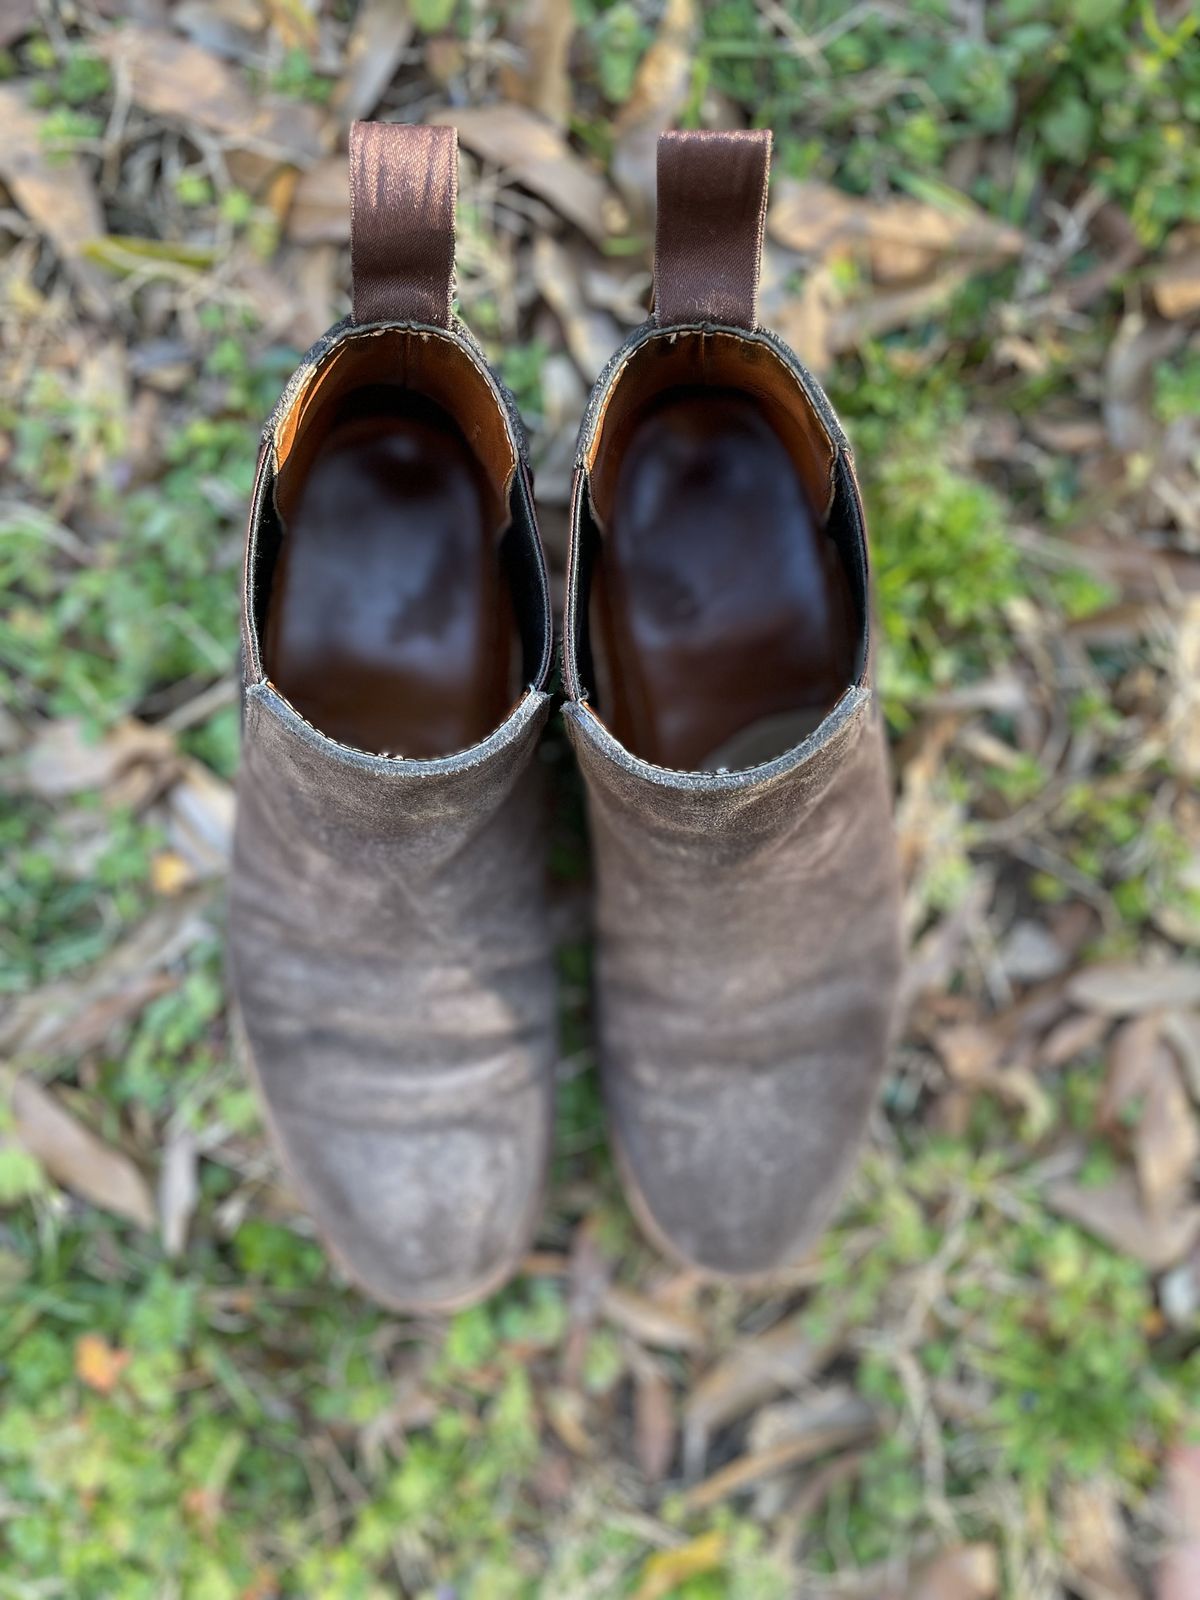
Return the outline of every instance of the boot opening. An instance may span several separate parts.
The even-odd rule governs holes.
[[[589,614],[599,711],[616,737],[636,756],[681,771],[755,766],[794,747],[815,729],[861,672],[865,635],[865,589],[857,567],[862,533],[852,522],[837,451],[822,418],[796,375],[770,343],[725,332],[671,330],[639,347],[613,383],[586,452],[594,537]]]
[[[276,425],[274,498],[279,538],[266,589],[262,632],[264,672],[276,688],[322,733],[358,750],[420,758],[445,756],[469,747],[498,727],[520,691],[521,661],[510,563],[504,551],[518,461],[510,424],[495,386],[467,349],[451,337],[417,329],[391,328],[351,335],[335,346],[302,385]]]

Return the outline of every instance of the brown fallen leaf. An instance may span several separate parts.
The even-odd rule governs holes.
[[[323,243],[343,244],[350,237],[349,186],[346,159],[339,155],[316,162],[301,173],[293,194],[286,225],[287,237],[298,243],[308,245]]]
[[[713,1530],[671,1549],[659,1551],[650,1556],[641,1570],[640,1579],[632,1600],[665,1600],[688,1579],[719,1569],[725,1554],[727,1537],[723,1531]]]
[[[951,300],[970,275],[969,267],[951,264],[930,280],[901,288],[876,291],[843,305],[831,318],[828,335],[829,347],[835,355],[859,349],[864,342],[923,319]]]
[[[507,103],[468,108],[446,107],[430,113],[428,122],[456,125],[462,144],[504,171],[516,182],[529,190],[598,244],[624,224],[622,208],[600,173],[573,150],[555,128],[529,109]]]
[[[1193,248],[1187,252],[1166,260],[1149,274],[1150,291],[1159,314],[1172,320],[1190,317],[1200,312],[1200,248]]]
[[[997,1553],[991,1545],[976,1543],[944,1551],[912,1576],[903,1592],[903,1600],[992,1600],[999,1594],[1000,1568]]]
[[[150,876],[151,887],[156,894],[167,896],[180,894],[195,883],[195,875],[189,863],[176,851],[164,850],[155,854],[151,861]]]
[[[1109,349],[1104,372],[1104,417],[1111,445],[1118,451],[1131,452],[1146,449],[1152,445],[1158,426],[1153,413],[1152,398],[1154,376],[1162,361],[1176,350],[1186,338],[1186,329],[1177,324],[1148,322],[1140,313],[1128,313]]]
[[[1200,1106],[1200,1013],[1193,1011],[1172,1011],[1165,1014],[1162,1019],[1163,1036],[1174,1051],[1179,1062],[1193,1102]]]
[[[650,1484],[657,1484],[666,1476],[675,1452],[676,1430],[675,1408],[671,1384],[655,1361],[644,1358],[635,1362],[633,1369],[634,1456],[644,1480]]]
[[[1180,605],[1175,631],[1175,654],[1172,666],[1172,689],[1167,721],[1173,764],[1181,775],[1200,781],[1200,598],[1190,597]]]
[[[27,0],[0,0],[0,49],[5,49],[28,33],[34,32],[38,26],[38,18],[35,10],[30,7]]]
[[[76,1342],[74,1353],[74,1368],[76,1375],[86,1386],[103,1395],[112,1393],[131,1357],[129,1352],[114,1348],[101,1335],[90,1333],[82,1335]]]
[[[749,1429],[748,1440],[751,1451],[761,1451],[790,1440],[839,1435],[838,1444],[861,1442],[877,1430],[878,1420],[874,1407],[847,1384],[836,1384],[800,1398],[773,1403],[759,1411]]]
[[[843,299],[832,264],[819,262],[806,274],[798,294],[783,294],[778,288],[766,291],[763,298],[763,318],[813,371],[820,374],[828,369],[835,356],[833,327],[836,315]]]
[[[1111,1132],[1118,1128],[1130,1105],[1144,1094],[1155,1070],[1155,1060],[1162,1029],[1162,1014],[1150,1011],[1123,1022],[1113,1035],[1104,1089],[1097,1108],[1097,1122],[1101,1128]]]
[[[325,147],[322,116],[315,106],[290,98],[253,95],[237,69],[205,49],[164,30],[129,24],[98,39],[96,49],[109,61],[119,81],[126,83],[133,102],[142,108],[169,121],[183,119],[212,132],[235,148],[245,148],[303,166],[319,158]]]
[[[1089,1053],[1101,1044],[1111,1026],[1110,1019],[1093,1012],[1078,1012],[1067,1017],[1053,1027],[1045,1036],[1038,1053],[1039,1065],[1053,1070]]]
[[[1155,1590],[1155,1600],[1195,1600],[1200,1593],[1200,1444],[1178,1445],[1169,1455],[1166,1477],[1170,1523],[1168,1551],[1158,1571]]]
[[[572,90],[568,67],[571,44],[577,24],[572,0],[527,0],[518,13],[519,63],[501,66],[500,81],[505,97],[528,106],[561,130],[568,126],[572,103]]]
[[[95,1206],[150,1230],[154,1226],[155,1212],[150,1192],[138,1169],[127,1157],[101,1140],[65,1109],[53,1092],[28,1075],[20,1075],[11,1083],[10,1100],[16,1139],[36,1158],[55,1181]]]
[[[1084,969],[1071,977],[1066,986],[1067,997],[1077,1006],[1107,1016],[1129,1016],[1156,1009],[1193,1007],[1200,1004],[1200,964],[1180,962],[1149,966],[1126,962],[1111,962]]]
[[[173,761],[177,750],[171,733],[128,717],[98,739],[90,738],[81,721],[69,718],[43,724],[26,750],[7,787],[14,791],[52,800],[111,785],[133,765],[145,763],[159,765]]]
[[[623,337],[619,325],[608,312],[589,306],[582,295],[577,265],[559,242],[544,234],[538,234],[534,241],[533,254],[534,280],[543,298],[560,322],[567,348],[585,380],[592,384]]]
[[[934,1030],[932,1042],[938,1055],[949,1074],[958,1083],[979,1085],[987,1081],[999,1065],[1008,1043],[998,1030],[976,1022],[962,1022]]]
[[[907,282],[923,276],[946,256],[967,256],[987,259],[1018,256],[1025,242],[1020,231],[991,217],[963,195],[946,189],[941,205],[901,196],[879,201],[858,197],[822,183],[783,179],[774,184],[766,225],[769,238],[793,251],[825,260],[838,255],[856,254],[869,261],[879,282]]]
[[[398,64],[412,37],[413,23],[406,0],[367,0],[357,11],[345,51],[343,73],[331,99],[331,105],[344,127],[356,119],[367,117],[377,106],[394,75]]]
[[[611,1322],[642,1344],[650,1347],[674,1350],[695,1350],[703,1347],[705,1340],[704,1328],[697,1320],[617,1285],[610,1285],[605,1289],[601,1305],[602,1314]]]
[[[142,921],[127,938],[110,950],[81,980],[66,979],[43,985],[8,1005],[0,1004],[0,1051],[11,1058],[79,1054],[102,1042],[117,1022],[138,1012],[151,999],[176,984],[166,970],[199,940],[212,932],[191,898],[170,901]]]
[[[657,145],[660,133],[674,126],[691,90],[699,18],[695,0],[666,0],[656,36],[639,64],[632,92],[613,124],[612,178],[638,224],[645,225],[654,215],[657,184]]]
[[[781,1391],[798,1388],[823,1369],[843,1342],[841,1329],[815,1340],[800,1315],[781,1322],[764,1333],[743,1341],[697,1382],[684,1405],[685,1457],[691,1475],[702,1462],[710,1435]]]
[[[102,207],[85,162],[76,153],[53,153],[44,141],[45,118],[29,106],[22,92],[13,85],[0,85],[0,115],[5,133],[0,143],[0,175],[18,207],[54,247],[90,315],[107,319],[113,307],[108,276],[86,258],[86,248],[107,231]]]
[[[166,798],[169,820],[168,832],[172,848],[181,855],[195,876],[209,878],[222,874],[227,868],[232,846],[235,800],[233,787],[197,760],[185,759],[178,779],[171,787]]]
[[[1185,1256],[1200,1231],[1200,1207],[1186,1204],[1165,1217],[1148,1214],[1133,1175],[1122,1172],[1103,1186],[1087,1187],[1065,1179],[1049,1185],[1045,1196],[1052,1209],[1156,1273],[1164,1270]]]
[[[1140,1592],[1131,1575],[1127,1561],[1128,1538],[1118,1496],[1112,1483],[1103,1478],[1080,1483],[1064,1483],[1058,1497],[1058,1523],[1063,1554],[1080,1579],[1087,1583],[1086,1593],[1100,1600],[1139,1600]]]
[[[158,1187],[158,1204],[161,1236],[165,1253],[169,1259],[176,1259],[182,1254],[186,1245],[188,1229],[198,1203],[199,1193],[197,1174],[198,1154],[195,1138],[187,1128],[173,1127],[168,1134],[163,1154]]]
[[[873,1414],[867,1420],[860,1409],[847,1408],[842,1418],[833,1414],[824,1422],[813,1420],[800,1431],[735,1459],[687,1492],[683,1501],[691,1513],[706,1510],[763,1479],[819,1458],[848,1444],[857,1443],[874,1431],[875,1421]]]
[[[1143,1201],[1148,1212],[1157,1217],[1167,1216],[1182,1201],[1189,1187],[1200,1146],[1195,1116],[1183,1086],[1173,1052],[1165,1042],[1156,1038],[1143,1106],[1133,1137],[1133,1153]]]

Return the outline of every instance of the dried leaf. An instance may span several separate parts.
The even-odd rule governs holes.
[[[501,69],[501,83],[506,97],[518,101],[536,111],[557,127],[565,129],[569,121],[572,103],[572,89],[568,66],[570,49],[576,26],[574,7],[570,0],[530,0],[519,9],[520,64]]]
[[[1169,1012],[1162,1019],[1163,1036],[1174,1051],[1180,1063],[1189,1092],[1194,1102],[1200,1106],[1200,1014],[1193,1012]]]
[[[951,1077],[958,1083],[979,1085],[985,1083],[998,1067],[1007,1043],[997,1030],[976,1022],[966,1022],[938,1029],[933,1036],[934,1047]]]
[[[1176,647],[1172,675],[1172,692],[1167,721],[1173,764],[1181,775],[1200,780],[1200,598],[1190,597],[1181,605],[1175,631]]]
[[[300,244],[332,243],[339,244],[347,242],[350,235],[349,183],[345,157],[339,156],[316,162],[301,174],[294,191],[286,226],[288,237]]]
[[[1000,1570],[997,1554],[991,1545],[978,1543],[962,1546],[943,1552],[911,1578],[904,1592],[904,1600],[992,1600],[999,1594]]]
[[[1116,1126],[1131,1103],[1145,1093],[1154,1071],[1162,1024],[1160,1014],[1149,1012],[1123,1023],[1114,1034],[1104,1090],[1097,1111],[1097,1119],[1100,1126],[1111,1130]]]
[[[1192,250],[1164,262],[1149,275],[1150,291],[1159,314],[1169,319],[1181,319],[1200,313],[1200,250]]]
[[[1145,1207],[1157,1217],[1171,1212],[1187,1190],[1200,1146],[1194,1115],[1178,1073],[1173,1053],[1165,1044],[1156,1040],[1144,1105],[1133,1138],[1134,1157]]]
[[[18,88],[5,84],[0,87],[0,115],[5,133],[0,143],[0,175],[17,204],[37,229],[50,240],[77,288],[89,314],[106,318],[112,310],[111,292],[105,275],[86,259],[86,248],[104,235],[106,222],[85,161],[73,153],[53,154],[44,141],[45,119],[29,106]]]
[[[56,1096],[33,1078],[21,1074],[11,1085],[11,1103],[16,1137],[56,1181],[90,1203],[147,1229],[154,1226],[155,1214],[150,1193],[138,1170],[128,1158],[98,1138],[64,1108]]]
[[[1127,1537],[1118,1496],[1112,1483],[1103,1478],[1082,1483],[1065,1483],[1059,1493],[1058,1508],[1063,1553],[1077,1573],[1088,1581],[1088,1594],[1095,1592],[1098,1600],[1140,1600],[1139,1590],[1129,1571],[1126,1557]]]
[[[834,1439],[834,1445],[823,1443],[821,1450],[859,1441],[871,1436],[877,1429],[878,1421],[874,1408],[860,1395],[847,1385],[835,1385],[798,1399],[779,1402],[765,1407],[757,1414],[749,1430],[748,1441],[752,1451],[761,1451],[792,1440]]]
[[[0,49],[5,49],[27,34],[36,30],[38,26],[37,12],[29,5],[28,0],[0,0]]]
[[[86,1386],[103,1395],[111,1394],[131,1357],[129,1352],[112,1347],[101,1335],[91,1333],[81,1336],[76,1342],[74,1356],[74,1368],[76,1375]]]
[[[346,49],[343,75],[332,98],[332,107],[346,127],[353,120],[369,116],[383,96],[412,37],[413,24],[406,0],[366,0],[357,13]]]
[[[847,304],[832,317],[829,333],[829,347],[836,354],[858,349],[864,342],[923,319],[952,299],[969,275],[969,269],[962,266],[951,266],[929,281],[894,290],[880,290]]]
[[[685,1497],[685,1504],[691,1513],[706,1510],[762,1480],[822,1456],[846,1444],[860,1441],[865,1435],[862,1417],[855,1417],[846,1422],[830,1421],[822,1425],[815,1422],[800,1433],[739,1457],[690,1490]],[[866,1432],[873,1431],[874,1418]]]
[[[677,1350],[695,1350],[703,1347],[705,1340],[704,1327],[697,1321],[620,1286],[610,1285],[605,1290],[601,1308],[605,1317],[640,1343],[650,1347]]]
[[[819,374],[827,371],[835,356],[833,329],[836,311],[843,297],[837,285],[836,274],[830,265],[818,263],[806,274],[799,293],[784,297],[769,291],[764,295],[764,316],[807,366]]]
[[[640,62],[632,91],[613,126],[614,143],[611,169],[613,180],[640,225],[654,215],[657,183],[657,143],[661,133],[674,126],[691,90],[699,18],[694,0],[667,0],[656,37]]]
[[[644,1360],[634,1366],[634,1455],[643,1477],[647,1483],[656,1484],[665,1477],[674,1455],[676,1438],[676,1416],[671,1384],[654,1361]]]
[[[1020,983],[1044,982],[1061,974],[1067,968],[1069,957],[1059,941],[1044,923],[1023,919],[1014,924],[1005,940],[1001,953],[1001,962],[1006,976],[1012,981]]]
[[[159,29],[128,25],[99,39],[95,48],[108,59],[116,74],[127,81],[134,104],[169,121],[186,120],[212,132],[236,148],[245,148],[305,166],[322,154],[322,118],[316,107],[293,99],[262,97],[252,94],[239,71],[204,48]]]
[[[1148,324],[1140,314],[1132,313],[1125,317],[1109,350],[1105,368],[1104,416],[1111,444],[1119,451],[1128,452],[1145,449],[1152,444],[1156,430],[1152,409],[1152,393],[1154,374],[1160,363],[1180,345],[1186,336],[1186,331],[1175,324]]]
[[[83,981],[60,980],[25,995],[0,1016],[0,1050],[10,1056],[48,1056],[80,1053],[103,1041],[114,1023],[134,1014],[153,998],[176,983],[165,970],[211,930],[190,901],[178,900],[163,905],[93,967]]]
[[[642,1569],[638,1586],[632,1600],[664,1600],[690,1578],[717,1570],[721,1564],[726,1550],[726,1536],[723,1531],[713,1530],[672,1549],[657,1552],[648,1559]]]
[[[195,1137],[186,1128],[173,1128],[168,1137],[163,1156],[158,1189],[160,1228],[165,1253],[171,1260],[179,1257],[184,1251],[189,1226],[199,1198],[197,1174],[198,1155]]]
[[[1169,1456],[1166,1475],[1170,1524],[1170,1548],[1159,1569],[1155,1591],[1155,1600],[1195,1600],[1200,1591],[1200,1445],[1188,1444],[1175,1447]]]
[[[1200,1207],[1187,1204],[1168,1216],[1153,1216],[1145,1209],[1134,1177],[1123,1172],[1102,1187],[1087,1187],[1065,1180],[1049,1185],[1045,1195],[1051,1208],[1156,1273],[1176,1263],[1190,1249],[1200,1230]]]
[[[691,1473],[701,1464],[711,1434],[783,1390],[796,1389],[822,1370],[841,1345],[843,1335],[840,1329],[821,1339],[814,1339],[801,1315],[780,1323],[765,1333],[744,1341],[699,1380],[684,1406],[685,1458]]]
[[[151,885],[155,893],[166,896],[179,895],[195,881],[194,873],[186,860],[176,852],[168,850],[159,852],[152,858],[150,876]]]
[[[861,198],[821,183],[783,179],[774,184],[767,220],[767,236],[789,249],[824,260],[838,255],[856,254],[870,260],[880,281],[907,281],[922,276],[947,255],[992,258],[1019,255],[1024,243],[1021,232],[990,217],[966,197],[948,189],[940,192],[940,205],[903,197],[877,201]]]
[[[44,723],[25,753],[12,785],[15,790],[49,800],[110,786],[135,763],[167,763],[175,757],[175,742],[170,732],[127,718],[98,739],[89,738],[82,723],[75,718]]]
[[[599,375],[623,335],[616,321],[608,312],[587,306],[580,289],[580,276],[575,262],[558,242],[546,235],[540,233],[534,240],[533,255],[534,278],[543,298],[560,321],[567,347],[584,378],[590,383]]]
[[[1181,962],[1150,967],[1127,962],[1112,962],[1085,969],[1074,975],[1067,984],[1066,995],[1076,1006],[1108,1016],[1127,1016],[1162,1008],[1185,1008],[1200,1005],[1200,965]]]
[[[1111,1025],[1110,1020],[1095,1013],[1081,1012],[1068,1016],[1047,1033],[1038,1053],[1040,1066],[1053,1070],[1090,1053],[1102,1043]]]
[[[600,244],[625,221],[619,204],[599,172],[574,152],[556,129],[528,109],[506,103],[468,108],[451,107],[432,112],[427,120],[455,125],[463,144],[510,175],[513,180],[532,191],[587,236]]]
[[[232,786],[199,762],[186,760],[178,781],[170,789],[167,800],[170,817],[169,834],[172,844],[195,875],[205,878],[217,876],[226,870],[231,852],[236,800]]]

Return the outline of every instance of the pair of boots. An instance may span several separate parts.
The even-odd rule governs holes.
[[[316,343],[288,385],[265,430],[245,559],[243,749],[230,914],[233,979],[255,1072],[295,1184],[344,1268],[377,1299],[398,1309],[452,1309],[492,1291],[517,1267],[535,1229],[551,1141],[556,1002],[535,752],[552,703],[553,623],[522,426],[509,397],[452,311],[457,144],[448,128],[356,124],[351,143],[353,314]],[[872,684],[865,527],[849,451],[824,393],[755,315],[771,141],[762,133],[667,134],[660,143],[654,315],[617,352],[593,391],[580,436],[572,502],[563,652],[564,720],[587,787],[597,898],[597,1014],[602,1077],[622,1176],[644,1229],[671,1255],[718,1274],[754,1275],[794,1262],[827,1218],[854,1155],[883,1063],[899,963],[898,894],[884,738]]]

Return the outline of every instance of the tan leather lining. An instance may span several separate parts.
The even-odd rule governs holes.
[[[637,347],[612,380],[586,448],[585,461],[593,505],[602,526],[611,515],[617,467],[623,458],[624,449],[648,403],[671,388],[710,386],[740,390],[758,400],[765,416],[789,452],[812,503],[825,518],[832,503],[836,449],[823,422],[794,372],[768,342],[746,338],[727,330],[666,330]]]
[[[337,416],[339,403],[354,391],[370,385],[387,384],[426,397],[452,414],[485,472],[491,496],[488,515],[498,528],[508,521],[508,496],[518,461],[503,403],[486,371],[457,339],[428,328],[386,327],[350,334],[338,342],[319,363],[275,426],[276,507],[286,523],[299,488],[324,437],[328,420]]]

